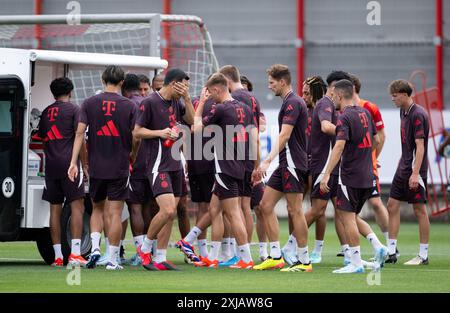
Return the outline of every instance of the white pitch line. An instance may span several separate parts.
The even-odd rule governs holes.
[[[381,273],[385,271],[391,272],[398,271],[411,271],[415,268],[420,268],[420,271],[427,272],[450,272],[450,269],[423,269],[423,266],[407,266],[412,268],[411,269],[403,268],[388,268],[384,267],[381,271]],[[319,268],[336,269],[341,268],[338,266],[334,267],[330,266],[317,266],[316,264],[315,268]],[[416,273],[417,275],[417,272],[413,272]]]
[[[15,258],[0,258],[0,261],[40,261],[44,262],[43,259],[31,259]]]

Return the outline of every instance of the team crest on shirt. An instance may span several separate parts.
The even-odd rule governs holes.
[[[421,121],[418,119],[416,119],[414,123],[415,126],[417,126],[421,124]]]

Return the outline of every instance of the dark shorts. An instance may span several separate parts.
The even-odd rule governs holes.
[[[337,196],[338,182],[338,176],[336,175],[330,175],[330,178],[328,184],[330,191],[329,193],[323,193],[320,189],[320,183],[324,175],[320,174],[313,174],[312,177],[312,184],[313,184],[311,192],[311,199],[316,199],[329,200]]]
[[[252,173],[247,171],[246,170],[244,177],[243,183],[239,193],[240,197],[249,197],[249,199],[252,195],[252,188],[253,188],[251,180],[252,178]]]
[[[251,203],[251,208],[253,209],[260,204],[261,201],[264,193],[265,184],[262,182],[258,184],[254,186],[253,186],[252,190]]]
[[[83,178],[80,174],[74,182],[70,181],[68,177],[63,178],[59,179],[50,179],[46,178],[43,192],[42,199],[49,202],[51,204],[63,204],[64,200],[68,203],[81,198],[84,198],[85,194]]]
[[[359,214],[363,206],[367,199],[369,199],[373,191],[373,188],[357,188],[349,187],[344,185],[338,184],[337,191],[337,196],[336,205],[338,209],[345,211],[352,212],[356,214]]]
[[[280,192],[287,193],[304,193],[304,174],[300,170],[289,168],[284,168],[278,167],[273,173],[270,178],[266,185]]]
[[[113,201],[126,201],[129,197],[129,176],[124,178],[112,179],[102,179],[90,178],[89,185],[89,191],[91,198],[94,202],[100,202],[106,199]]]
[[[239,197],[239,192],[242,187],[243,180],[238,179],[222,173],[218,173],[220,174],[215,174],[215,180],[213,189],[213,193],[221,200],[232,198]]]
[[[427,203],[427,179],[422,179],[419,175],[419,188],[416,190],[411,190],[409,187],[409,178],[403,178],[397,175],[395,175],[392,183],[389,197],[390,197],[399,201],[404,201],[410,203]]]
[[[155,198],[163,194],[172,193],[176,197],[181,197],[183,193],[183,186],[184,174],[182,170],[177,171],[161,172],[151,173],[148,178],[153,195]]]
[[[379,182],[379,179],[376,175],[375,178],[373,182],[373,188],[371,196],[368,198],[373,198],[380,197],[381,195],[381,190]]]
[[[130,179],[129,190],[130,188],[130,196],[127,202],[134,204],[144,204],[148,202],[153,196],[149,183],[150,182],[146,179]]]
[[[192,202],[199,203],[204,202],[209,203],[211,200],[212,194],[215,178],[214,174],[202,174],[198,175],[189,175],[189,182]]]

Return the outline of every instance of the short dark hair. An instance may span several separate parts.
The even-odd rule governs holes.
[[[253,91],[253,85],[251,81],[244,75],[241,75],[240,78],[241,84],[243,84],[247,85],[248,92],[249,91]]]
[[[353,98],[353,89],[354,85],[353,84],[350,80],[344,79],[337,81],[334,86],[335,91],[336,90],[339,90],[343,92],[343,97],[348,100]]]
[[[411,96],[413,91],[411,84],[407,81],[402,79],[398,79],[393,81],[389,84],[389,89],[391,94],[398,93],[405,93],[409,96]]]
[[[74,88],[74,86],[72,82],[69,78],[65,77],[61,77],[53,80],[50,85],[50,89],[54,97],[57,98],[61,96],[68,95],[69,95]]]
[[[124,70],[119,66],[114,65],[110,65],[108,66],[107,66],[102,75],[102,79],[105,83],[106,84],[118,85],[120,82],[124,80],[125,76]]]
[[[140,83],[146,83],[150,85],[150,81],[149,77],[144,74],[139,74],[138,76],[137,74]]]
[[[274,64],[268,69],[267,70],[267,74],[271,76],[275,80],[279,81],[283,78],[285,80],[287,84],[291,84],[292,79],[291,78],[291,74],[289,69],[288,66],[281,64]]]
[[[309,86],[311,95],[312,97],[312,101],[314,104],[323,97],[326,92],[326,85],[321,76],[317,75],[313,75],[315,76],[308,77],[303,83]]]
[[[164,84],[165,86],[169,85],[172,81],[179,82],[183,81],[185,78],[185,80],[189,80],[190,79],[188,75],[182,70],[178,68],[173,68],[169,70],[168,70],[164,79]]]
[[[353,84],[355,87],[355,91],[358,95],[360,92],[361,88],[361,84],[360,80],[356,75],[349,73],[350,79]]]
[[[239,71],[237,67],[233,65],[225,65],[219,69],[219,72],[232,81],[236,83],[240,81],[240,75]]]
[[[333,82],[338,81],[343,79],[350,80],[350,77],[348,73],[344,71],[339,70],[337,71],[333,71],[327,76],[326,81],[329,87],[332,84]]]
[[[226,77],[223,74],[219,73],[214,73],[208,80],[206,83],[206,87],[208,88],[212,86],[219,85],[226,88],[228,86]]]
[[[139,90],[140,84],[140,82],[138,76],[135,74],[129,73],[125,75],[125,78],[122,86],[122,90],[125,91],[134,91]]]

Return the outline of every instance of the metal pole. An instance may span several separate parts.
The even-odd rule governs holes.
[[[436,0],[435,5],[436,3],[436,33],[434,42],[435,46],[436,54],[436,84],[439,91],[440,100],[441,108],[443,107],[443,98],[444,100],[443,93],[443,38],[444,40],[443,33],[443,0]]]
[[[170,51],[171,45],[170,47],[171,42],[170,33],[170,22],[166,22],[162,21],[163,25],[162,24],[163,32],[163,38],[164,42],[162,58],[166,60],[170,63]],[[171,0],[164,0],[163,3],[163,14],[167,15],[171,14]]]
[[[35,44],[36,49],[42,49],[42,25],[37,24],[37,25],[34,26],[34,30],[36,42],[36,46]],[[43,0],[35,0],[34,5],[34,13],[37,15],[41,15],[42,13],[42,4]]]

